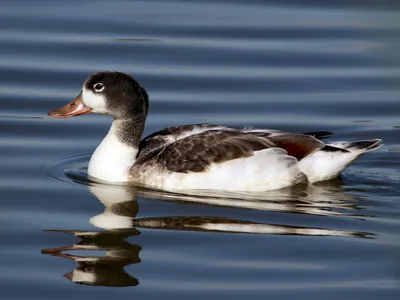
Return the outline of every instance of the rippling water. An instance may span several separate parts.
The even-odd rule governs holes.
[[[400,290],[399,222],[400,212],[400,54],[400,5],[390,1],[252,1],[223,0],[217,1],[21,1],[3,1],[0,12],[0,173],[1,199],[0,296],[4,299],[108,299],[112,297],[200,299],[210,298],[251,299],[321,299],[398,299]],[[65,103],[78,94],[83,81],[90,73],[98,70],[117,70],[132,73],[147,89],[152,100],[145,135],[164,127],[188,123],[211,122],[240,126],[247,125],[301,132],[323,130],[336,132],[333,140],[384,139],[383,147],[364,156],[350,167],[339,180],[261,194],[210,193],[182,195],[135,188],[97,185],[86,180],[86,168],[90,155],[107,131],[111,120],[103,116],[87,116],[66,120],[51,119],[46,112]]]

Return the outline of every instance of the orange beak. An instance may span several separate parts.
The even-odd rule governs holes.
[[[68,118],[73,116],[77,116],[91,113],[92,109],[88,107],[83,103],[82,94],[81,92],[76,98],[64,106],[57,109],[51,110],[53,111],[48,112],[48,115],[53,117],[60,118]]]

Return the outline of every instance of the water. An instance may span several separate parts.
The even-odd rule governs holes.
[[[33,1],[2,1],[0,13],[0,167],[1,204],[0,293],[2,299],[107,299],[119,297],[182,299],[244,299],[321,299],[398,299],[400,292],[399,220],[400,164],[400,55],[400,6],[390,1],[241,1],[231,0],[209,1]],[[108,117],[93,115],[65,120],[51,119],[46,112],[62,105],[77,95],[84,80],[90,73],[101,70],[120,70],[134,75],[150,93],[151,108],[144,134],[169,126],[189,123],[210,122],[241,126],[254,126],[300,132],[322,130],[335,131],[334,140],[384,139],[383,147],[364,156],[350,167],[340,179],[322,184],[256,195],[244,194],[225,194],[180,195],[136,188],[110,187],[90,183],[86,178],[86,168],[90,155],[107,131],[111,121]]]

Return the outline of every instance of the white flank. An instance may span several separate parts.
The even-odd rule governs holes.
[[[159,187],[167,190],[188,189],[208,189],[232,191],[264,191],[277,189],[293,185],[298,182],[304,177],[299,168],[297,159],[291,156],[288,156],[285,150],[278,148],[270,148],[255,152],[253,156],[245,158],[236,159],[222,163],[212,164],[206,172],[192,173],[187,174],[183,173],[175,173],[165,174],[163,179],[164,185]]]
[[[118,120],[115,120],[112,125],[107,135],[96,149],[91,158],[88,168],[88,174],[90,176],[103,181],[115,183],[120,183],[127,182],[129,169],[131,167],[135,160],[138,150],[128,146],[120,142],[116,134],[116,129]]]

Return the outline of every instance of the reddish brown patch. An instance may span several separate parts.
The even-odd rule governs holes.
[[[300,160],[307,156],[324,147],[325,144],[311,136],[293,134],[295,135],[284,135],[271,138],[276,145],[276,146],[285,149],[288,153],[290,155]]]

